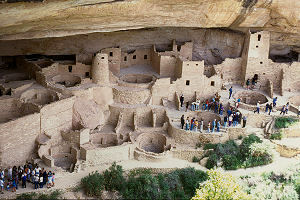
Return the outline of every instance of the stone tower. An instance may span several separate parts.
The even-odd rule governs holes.
[[[93,59],[92,66],[91,74],[92,80],[94,83],[101,84],[108,84],[109,82],[109,70],[108,59],[108,55],[103,53],[97,53]]]
[[[266,75],[269,69],[269,63],[268,59],[269,55],[270,37],[270,33],[268,31],[264,31],[253,33],[249,31],[246,35],[242,57],[243,58],[242,71],[243,81],[244,81],[243,85],[244,85],[247,79],[251,79],[255,74],[257,74],[259,78],[259,80],[263,86],[266,84],[267,79]]]

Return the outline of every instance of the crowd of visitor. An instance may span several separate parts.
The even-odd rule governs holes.
[[[21,183],[22,188],[26,188],[27,187],[27,183],[31,183],[34,185],[34,189],[44,188],[42,187],[46,186],[48,188],[54,187],[55,181],[54,183],[55,177],[55,173],[52,173],[52,171],[47,171],[43,168],[40,168],[36,163],[36,165],[29,163],[31,162],[27,163],[23,166],[14,167],[10,167],[6,170],[2,169],[0,171],[0,180],[1,192],[2,194],[5,188],[8,191],[17,192],[15,191],[19,189],[19,184]]]

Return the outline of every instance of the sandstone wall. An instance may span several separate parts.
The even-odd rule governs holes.
[[[37,114],[33,114],[25,116],[9,122],[0,124],[0,152],[1,150],[0,157],[0,167],[6,167],[16,165],[22,165],[27,161],[25,160],[31,159],[36,151],[36,144],[35,142],[37,137],[40,132],[40,113],[35,113]]]
[[[242,58],[236,58],[234,59],[226,58],[225,61],[220,64],[214,66],[216,72],[223,78],[223,82],[233,84],[238,84],[242,82],[243,82],[242,75],[241,77],[242,69]]]
[[[72,127],[72,123],[73,105],[76,97],[69,97],[71,98],[64,99],[60,101],[47,105],[42,108],[40,112],[41,116],[41,133],[44,133],[54,139],[56,138],[60,138],[61,134],[61,131],[66,131],[71,129]]]

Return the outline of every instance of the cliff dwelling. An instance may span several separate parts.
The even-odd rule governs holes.
[[[281,29],[272,27],[278,13],[271,17],[267,13],[272,8],[272,1],[259,2],[249,1],[232,1],[232,7],[225,11],[219,11],[222,18],[231,17],[223,13],[234,12],[234,6],[241,6],[241,14],[228,22],[214,17],[210,13],[211,22],[202,15],[191,16],[195,8],[191,5],[187,6],[189,14],[172,17],[164,2],[157,2],[166,13],[160,23],[154,16],[161,12],[155,8],[151,11],[142,10],[134,11],[136,7],[128,0],[86,4],[78,1],[79,8],[70,8],[62,1],[57,5],[66,9],[64,13],[48,16],[44,11],[39,13],[46,16],[38,22],[26,17],[29,22],[19,26],[23,21],[14,17],[0,25],[0,167],[4,169],[14,166],[20,166],[30,162],[61,173],[78,173],[99,166],[116,162],[162,163],[169,159],[176,159],[191,163],[195,156],[204,159],[209,151],[203,147],[207,144],[223,144],[231,140],[238,141],[254,133],[278,146],[277,151],[283,157],[295,158],[300,152],[299,146],[290,151],[289,143],[285,146],[275,142],[269,137],[277,131],[274,124],[277,118],[284,116],[298,120],[297,124],[291,128],[283,129],[284,137],[299,139],[300,79],[299,17],[294,29],[282,34]],[[13,7],[25,6],[21,13],[22,17],[29,8],[35,18],[41,5],[49,5],[48,9],[52,10],[52,3],[47,1],[0,1],[0,15],[3,19],[12,16]],[[80,28],[73,15],[77,15],[80,9],[88,19],[85,25],[82,20]],[[131,4],[129,8],[120,9],[119,15],[114,13],[108,18],[109,6],[122,8],[123,4]],[[97,7],[104,12],[103,20],[94,17]],[[141,17],[140,13],[148,13],[149,17]],[[64,25],[58,23],[62,19],[66,19]],[[48,21],[49,31],[44,27]],[[90,13],[85,10],[85,5],[90,9]],[[262,9],[259,14],[253,9]],[[172,10],[179,7],[172,4]],[[138,0],[137,4],[147,3]],[[118,16],[124,15],[126,20]],[[200,161],[201,167],[206,166]],[[268,15],[268,21],[263,20]]]

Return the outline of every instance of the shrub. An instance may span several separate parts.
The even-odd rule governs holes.
[[[282,132],[279,132],[271,134],[270,139],[275,140],[280,140],[284,137],[283,136]]]
[[[243,137],[244,136],[240,135],[238,137],[239,140],[243,139]]]
[[[196,188],[198,187],[200,183],[205,181],[208,179],[208,175],[204,171],[198,170],[193,169],[195,168],[186,168],[182,169],[175,170],[179,175],[181,183],[182,183],[183,187],[185,193],[189,198],[193,196],[195,193]]]
[[[203,149],[206,150],[211,149],[215,149],[217,145],[215,144],[214,144],[209,143],[205,144]]]
[[[248,157],[250,154],[250,145],[254,143],[260,143],[263,141],[260,138],[253,134],[250,135],[244,138],[240,146],[240,152],[242,157]]]
[[[217,166],[218,161],[218,157],[216,153],[212,153],[209,157],[208,159],[205,167],[209,169],[211,169],[216,166]]]
[[[42,200],[54,200],[61,199],[62,192],[58,190],[56,190],[50,193],[35,193],[35,192],[20,194],[21,195],[17,195],[16,199],[19,200],[31,200],[35,199]]]
[[[140,199],[141,197],[144,199],[158,199],[160,196],[159,192],[160,190],[158,179],[150,174],[141,174],[140,176],[136,177],[130,176],[123,191],[121,191],[122,195],[124,199]]]
[[[195,156],[193,156],[192,161],[193,162],[197,163],[198,162],[200,161],[200,158],[198,158]]]
[[[209,177],[209,179],[201,184],[200,183],[200,188],[196,190],[196,195],[191,199],[196,200],[247,200],[251,198],[242,190],[242,189],[233,177],[232,175],[228,174],[225,173],[218,169],[219,170],[211,170],[207,171],[207,173]]]
[[[298,122],[298,119],[296,119],[289,117],[279,117],[275,119],[275,128],[287,128],[297,122]]]
[[[81,186],[87,196],[101,196],[102,191],[104,188],[104,179],[103,175],[100,174],[96,171],[81,179]]]
[[[232,155],[224,155],[223,160],[223,165],[226,170],[234,170],[240,168],[242,164],[241,162],[236,156]]]
[[[111,167],[103,173],[104,181],[104,185],[106,190],[109,191],[121,191],[123,188],[124,184],[119,184],[125,182],[125,179],[123,175],[123,171],[122,166],[118,165],[114,162]]]

